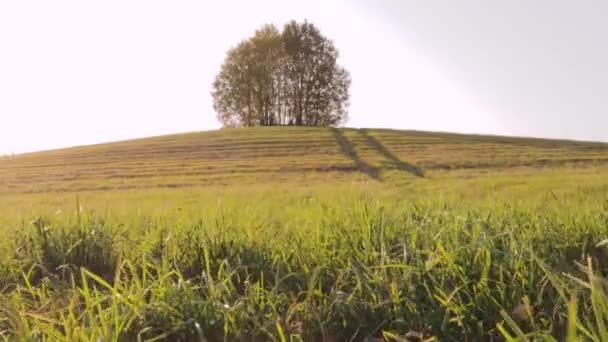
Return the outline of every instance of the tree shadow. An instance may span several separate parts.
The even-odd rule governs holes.
[[[342,153],[354,163],[357,170],[363,173],[376,180],[381,181],[379,174],[379,169],[372,166],[360,158],[358,154],[355,150],[351,142],[344,136],[343,131],[337,128],[331,128],[333,134],[336,141],[340,147]]]
[[[369,134],[367,130],[363,129],[360,129],[359,132],[366,140],[367,144],[375,150],[387,160],[390,167],[396,169],[407,172],[415,176],[420,177],[424,177],[424,170],[418,166],[405,162],[401,160],[388,149],[377,139]]]

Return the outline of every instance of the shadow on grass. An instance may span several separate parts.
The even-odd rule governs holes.
[[[340,147],[343,154],[352,161],[355,165],[356,169],[372,178],[376,180],[381,181],[379,174],[379,169],[370,165],[366,162],[362,160],[355,150],[351,142],[344,136],[343,131],[337,128],[331,128],[333,134],[336,141]]]
[[[366,140],[367,144],[375,150],[382,156],[387,160],[390,167],[396,169],[407,172],[415,176],[420,177],[424,177],[424,170],[418,166],[405,162],[401,160],[396,156],[388,149],[378,140],[374,136],[369,135],[368,131],[364,129],[360,129],[359,132]]]

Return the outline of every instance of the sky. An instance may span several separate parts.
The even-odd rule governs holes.
[[[0,1],[0,155],[174,133],[215,129],[220,127],[212,107],[211,86],[228,49],[248,37],[265,22],[281,25],[290,20],[308,20],[316,24],[341,52],[340,64],[350,71],[352,79],[349,126],[390,128],[608,141],[608,46],[605,42],[608,32],[608,2],[601,0],[565,1],[543,0],[484,1],[462,0],[409,1],[405,0],[281,0],[167,1],[143,0],[67,1]]]

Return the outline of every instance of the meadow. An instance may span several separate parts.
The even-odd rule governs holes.
[[[11,341],[512,341],[529,340],[608,341],[608,144],[389,130],[286,128],[255,128],[185,134],[20,155],[0,159],[0,338]]]

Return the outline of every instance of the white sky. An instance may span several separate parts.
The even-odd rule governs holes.
[[[608,49],[605,43],[608,25],[604,18],[608,8],[602,1],[561,2],[547,0],[531,1],[489,1],[319,0],[297,1],[274,0],[188,1],[119,0],[89,1],[20,1],[0,1],[0,154],[21,152],[171,133],[212,129],[218,128],[210,95],[211,84],[228,49],[251,34],[264,23],[273,22],[280,25],[291,19],[312,21],[335,43],[342,55],[341,63],[350,71],[353,79],[349,127],[379,127],[554,137],[608,141],[608,115],[606,108],[608,89]]]

